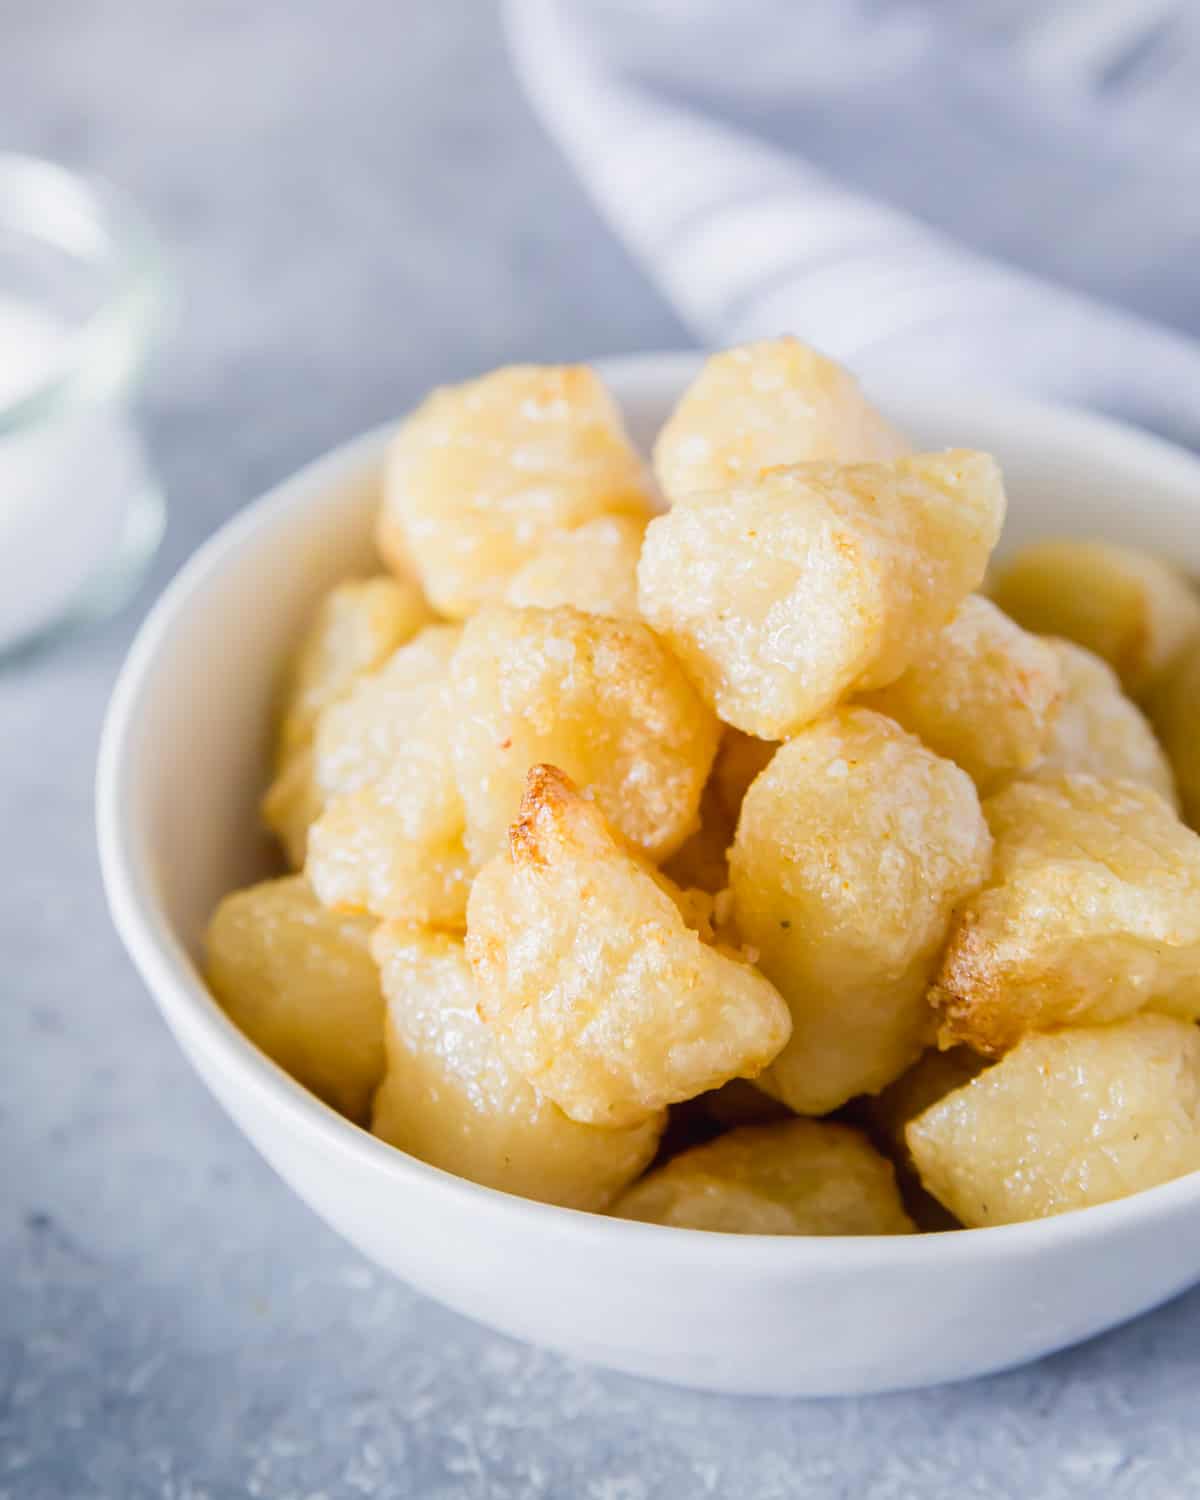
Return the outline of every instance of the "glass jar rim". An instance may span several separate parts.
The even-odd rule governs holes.
[[[169,300],[165,262],[156,236],[137,210],[111,185],[44,159],[18,153],[0,152],[0,229],[9,226],[81,261],[103,266],[110,282],[98,306],[68,330],[66,356],[50,373],[8,402],[0,402],[0,437],[51,420],[67,408],[110,400],[123,394],[133,384],[163,326]]]

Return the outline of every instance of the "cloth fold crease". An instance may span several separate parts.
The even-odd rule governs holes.
[[[664,0],[635,7],[616,0],[506,0],[507,27],[516,69],[536,109],[612,227],[702,344],[722,345],[786,331],[797,333],[877,382],[900,378],[1006,386],[1090,405],[1200,448],[1200,342],[1110,302],[984,255],[914,213],[846,186],[835,163],[808,160],[805,124],[815,109],[868,111],[861,96],[874,77],[886,77],[888,98],[908,76],[913,90],[936,87],[914,18],[922,7],[851,4],[835,23],[824,0],[792,8],[771,0],[746,0],[738,7]],[[1186,246],[1200,241],[1188,204],[1163,173],[1157,218],[1143,224],[1163,265],[1178,267],[1170,288],[1181,324],[1200,323],[1200,254],[1189,264]],[[921,133],[922,121],[944,119],[944,109],[915,108],[891,122],[901,141],[910,130],[914,182],[922,162],[950,182],[970,181],[972,143]],[[1060,162],[1045,176],[1033,158],[1006,171],[1011,214],[1035,214],[1065,180]],[[1104,211],[1119,225],[1121,205],[1103,194],[1106,144],[1097,138],[1095,161],[1079,157],[1079,213]],[[1035,22],[1060,48],[1073,36],[1076,59],[1089,60],[1086,31],[1047,33],[1044,19]],[[769,136],[744,124],[765,97],[773,123]],[[839,81],[830,71],[854,58],[855,23],[863,41],[855,75]],[[1118,292],[1128,234],[1111,250],[1114,298]],[[758,46],[765,59],[733,51],[739,33]],[[1008,38],[1018,56],[1030,61],[1027,34]],[[1027,149],[1030,130],[1012,126],[1013,143]],[[1019,198],[1012,189],[1027,168],[1028,190]],[[819,41],[831,49],[827,68],[813,49]],[[1077,118],[1070,125],[1071,143],[1085,135]],[[1093,245],[1087,281],[1098,280]],[[1062,225],[1065,205],[1055,204],[1054,224]],[[1013,99],[1013,118],[1021,120],[1022,99]],[[870,122],[877,141],[888,123]],[[1084,245],[1087,221],[1075,226]],[[1025,236],[1036,247],[1036,223]]]

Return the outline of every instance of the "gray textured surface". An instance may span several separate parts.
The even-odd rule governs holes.
[[[1200,1369],[1200,1293],[1082,1349],[1024,1371],[958,1389],[860,1402],[740,1402],[661,1389],[576,1367],[485,1333],[377,1275],[321,1226],[267,1171],[189,1072],[116,944],[98,890],[90,816],[92,759],[103,703],[141,607],[196,542],[256,492],[330,444],[391,414],[431,382],[517,356],[555,357],[679,343],[681,334],[599,226],[515,94],[485,5],[156,0],[8,0],[0,6],[0,136],[8,143],[105,171],[133,190],[168,235],[187,301],[147,401],[148,428],[173,506],[166,551],[140,604],[100,633],[0,674],[0,818],[6,862],[0,905],[0,1500],[401,1497],[463,1496],[622,1500],[693,1496],[766,1497],[1115,1496],[1154,1500],[1200,1491],[1194,1384]]]

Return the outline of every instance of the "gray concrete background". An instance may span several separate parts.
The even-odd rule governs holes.
[[[1121,1497],[1161,1500],[1200,1491],[1194,1384],[1200,1371],[1200,1294],[1192,1294],[1124,1330],[1024,1371],[955,1389],[864,1401],[811,1403],[729,1400],[658,1388],[565,1363],[482,1331],[379,1275],[323,1228],[254,1155],[184,1064],[118,946],[101,901],[91,827],[91,774],[102,708],[139,614],[188,551],[241,504],[327,446],[395,413],[431,383],[518,357],[555,359],[682,343],[684,335],[604,231],[515,91],[491,7],[466,0],[204,0],[0,0],[0,142],[107,173],[137,196],[165,233],[186,301],[146,399],[147,429],[172,502],[169,536],[149,587],[122,617],[89,637],[0,672],[0,991],[0,1500],[181,1500],[454,1497],[655,1500],[659,1497]]]

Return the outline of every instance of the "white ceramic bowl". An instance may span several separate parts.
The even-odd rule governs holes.
[[[201,1076],[264,1157],[319,1215],[374,1261],[449,1306],[517,1337],[633,1374],[732,1393],[852,1394],[955,1380],[1010,1366],[1081,1340],[1153,1306],[1200,1279],[1200,1173],[1112,1205],[1025,1225],[919,1237],[790,1239],[678,1231],[545,1206],[470,1184],[387,1147],[322,1105],[246,1042],[206,992],[195,965],[201,931],[219,897],[267,868],[255,809],[264,784],[272,682],[315,595],[371,559],[370,528],[386,432],[375,432],[309,467],[228,524],[183,569],[141,629],[113,698],[99,759],[98,818],[104,877],[115,924],[164,1016]],[[977,446],[996,452],[1010,488],[1009,542],[1055,531],[1146,544],[1200,570],[1200,464],[1179,450],[1097,417],[1001,397],[945,391],[896,393],[882,404],[922,447]],[[696,364],[691,356],[643,356],[603,367],[640,442],[651,436]]]

